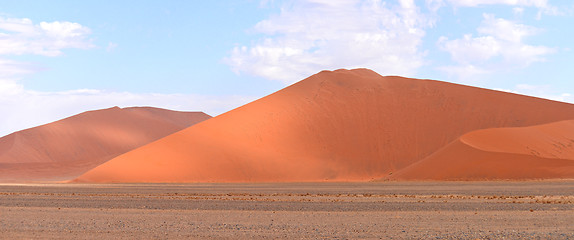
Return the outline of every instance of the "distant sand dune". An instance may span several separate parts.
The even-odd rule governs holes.
[[[365,181],[384,178],[426,158],[468,132],[481,129],[504,127],[522,127],[570,119],[574,119],[574,105],[526,96],[430,80],[421,80],[398,77],[383,77],[367,69],[323,71],[273,94],[139,148],[117,157],[81,176],[77,181],[90,182],[266,182],[329,181]],[[544,177],[567,176],[569,170],[563,175],[554,175],[553,171],[542,174],[537,170],[537,175],[525,175],[520,176]],[[566,166],[562,160],[550,161],[553,165]],[[486,152],[470,148],[467,153],[473,154]],[[509,164],[506,168],[514,168],[514,164]]]
[[[41,126],[17,132],[0,138],[0,181],[56,181],[72,179],[93,168],[121,154],[200,122],[209,118],[206,114],[198,112],[180,112],[148,107],[127,108],[123,109],[116,107],[109,109],[85,112],[65,119]]]

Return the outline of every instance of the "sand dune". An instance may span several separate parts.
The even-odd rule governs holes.
[[[41,126],[17,132],[0,138],[0,181],[28,181],[63,180],[72,179],[93,168],[121,154],[207,119],[211,117],[204,113],[198,112],[180,112],[148,107],[124,108],[115,107],[108,109],[86,112],[65,119]]]
[[[217,182],[304,181],[363,181],[381,178],[406,167],[428,156],[468,132],[484,128],[529,126],[574,118],[574,105],[514,94],[430,80],[421,80],[398,77],[383,77],[367,69],[324,71],[268,96],[120,156],[82,175],[77,181],[98,182]]]
[[[512,128],[497,128],[473,131],[464,135],[428,157],[392,175],[389,179],[400,180],[483,180],[512,179],[516,180],[527,179],[539,179],[574,178],[574,120],[570,120],[528,127]]]

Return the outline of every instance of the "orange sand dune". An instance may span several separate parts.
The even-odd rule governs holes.
[[[422,159],[469,131],[485,128],[527,126],[574,118],[574,105],[526,96],[430,80],[421,80],[398,77],[383,77],[367,69],[323,71],[273,94],[120,156],[81,176],[77,181],[96,182],[245,182],[268,181],[362,181],[381,178]]]
[[[539,179],[574,178],[574,119],[529,127],[511,128],[497,128],[473,131],[464,135],[450,144],[426,158],[392,175],[389,179],[402,180],[475,180],[512,179],[516,180],[525,179]]]
[[[205,113],[197,112],[180,112],[148,107],[124,108],[113,108],[87,112],[45,125],[17,132],[0,138],[0,181],[36,181],[72,179],[101,164],[119,155],[148,143],[166,136],[209,118]]]

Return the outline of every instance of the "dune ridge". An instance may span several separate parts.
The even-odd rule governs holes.
[[[546,123],[574,118],[574,105],[532,97],[431,80],[422,80],[391,76],[384,77],[368,69],[323,71],[275,93],[117,157],[79,177],[77,181],[92,182],[285,182],[308,181],[366,181],[385,177],[427,157],[464,134],[474,130],[499,127],[520,127]]]
[[[392,180],[514,180],[537,179],[574,179],[574,120],[567,120],[547,124],[516,128],[498,128],[486,129],[469,132],[428,157],[396,173],[388,178]]]
[[[56,181],[72,179],[89,170],[121,154],[210,118],[207,114],[200,112],[181,112],[149,107],[142,107],[124,108],[115,107],[107,109],[90,111],[51,123],[13,133],[4,137],[0,138],[0,181]]]

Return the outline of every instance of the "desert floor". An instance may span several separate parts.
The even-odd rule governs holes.
[[[238,239],[305,238],[354,239],[358,238],[387,239],[452,239],[499,239],[503,237],[537,239],[574,239],[574,181],[537,181],[531,182],[414,182],[350,183],[286,183],[252,184],[38,184],[0,184],[0,238],[5,239],[79,239],[129,238],[134,239],[193,238]]]

